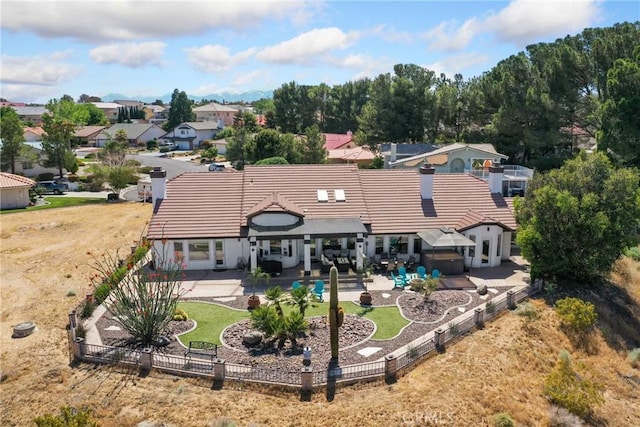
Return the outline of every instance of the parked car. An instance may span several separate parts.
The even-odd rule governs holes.
[[[68,185],[54,181],[41,181],[35,184],[35,191],[40,194],[54,194],[58,195],[62,194],[68,190]]]
[[[224,172],[225,170],[225,165],[220,163],[211,163],[209,166],[209,171],[216,172]]]

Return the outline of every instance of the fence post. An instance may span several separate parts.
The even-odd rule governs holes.
[[[533,283],[533,288],[536,293],[542,291],[544,284],[544,280],[540,278],[540,279],[535,280]]]
[[[74,339],[74,354],[77,359],[83,359],[86,353],[86,346],[85,339],[80,337],[78,337]]]
[[[434,331],[434,340],[436,348],[439,351],[444,351],[445,345],[445,332],[446,331],[441,328],[439,328]]]
[[[69,324],[71,329],[75,329],[77,326],[77,313],[75,309],[69,312]]]
[[[507,304],[508,308],[512,310],[516,308],[515,295],[515,291],[511,290],[508,290],[507,293]]]
[[[216,358],[213,362],[213,370],[214,380],[220,382],[224,382],[225,378],[225,366],[226,362],[224,359]]]
[[[385,383],[390,384],[397,382],[397,359],[394,354],[390,354],[385,357]]]
[[[153,353],[152,355],[153,349],[150,347],[144,347],[146,348],[142,349],[140,358],[141,366],[143,370],[149,370],[152,368],[153,364]]]
[[[484,309],[478,306],[475,310],[475,322],[477,327],[480,328],[484,327]]]
[[[301,373],[301,392],[300,397],[302,401],[310,401],[313,388],[313,370],[311,366],[303,366]]]

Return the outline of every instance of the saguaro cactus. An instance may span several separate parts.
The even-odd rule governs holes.
[[[338,321],[338,271],[335,266],[330,269],[330,301],[329,312],[330,334],[330,338],[332,359],[337,360],[338,358],[338,330],[339,326]]]

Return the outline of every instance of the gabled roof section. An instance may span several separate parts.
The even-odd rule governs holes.
[[[0,172],[0,189],[21,188],[28,188],[34,185],[35,181],[32,180],[23,176],[12,174],[10,173]]]
[[[334,160],[341,160],[346,162],[353,161],[351,162],[360,161],[371,161],[375,156],[368,147],[354,147],[356,148],[338,149],[329,150],[327,158]]]
[[[426,161],[430,163],[433,156],[434,164],[444,164],[442,161],[444,155],[448,156],[450,154],[463,150],[472,150],[482,154],[503,159],[507,159],[509,157],[496,151],[492,144],[485,143],[479,144],[452,143],[429,152],[401,159],[392,164],[417,164],[421,161]]]
[[[150,129],[155,128],[161,129],[157,125],[153,124],[143,123],[118,123],[113,125],[107,129],[103,130],[100,135],[106,135],[107,132],[111,137],[115,137],[116,132],[120,130],[124,130],[127,135],[127,139],[136,139],[138,138]]]
[[[25,127],[23,130],[23,134],[30,133],[32,134],[40,137],[46,134],[46,133],[42,127]]]
[[[106,129],[106,126],[84,126],[75,130],[74,135],[76,137],[88,137],[98,133],[103,130]]]
[[[247,212],[247,219],[265,212],[288,213],[298,217],[304,217],[304,213],[300,208],[276,191],[275,191],[268,197],[267,197],[257,204]]]
[[[216,130],[220,127],[218,127],[218,123],[215,121],[206,121],[202,122],[186,122],[182,123],[175,128],[179,128],[186,125],[194,129],[195,130]]]
[[[342,134],[324,133],[325,140],[324,149],[331,150],[338,149],[343,146],[351,142],[353,137],[351,131],[346,134]]]
[[[456,230],[463,231],[481,225],[498,225],[505,229],[509,231],[513,231],[513,228],[481,212],[477,211],[473,209],[469,209],[464,216],[460,218],[458,222],[455,226]]]
[[[237,112],[238,110],[234,108],[228,107],[224,105],[217,103],[213,102],[199,107],[193,108],[192,112]]]

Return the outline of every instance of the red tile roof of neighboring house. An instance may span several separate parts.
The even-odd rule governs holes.
[[[30,187],[34,185],[35,181],[26,177],[9,173],[4,172],[0,172],[0,189],[17,188],[21,188]]]
[[[327,159],[332,160],[341,160],[345,162],[369,161],[373,160],[375,156],[368,147],[354,147],[356,148],[339,149],[329,150],[328,152]]]
[[[352,141],[352,134],[350,131],[346,134],[342,134],[324,133],[325,138],[325,142],[324,147],[328,150],[332,150],[337,149],[347,144]]]
[[[41,136],[45,134],[47,134],[46,133],[42,127],[26,127],[23,129],[23,133],[31,133],[37,136]]]
[[[433,182],[433,200],[423,200],[420,195],[420,175],[413,169],[360,170],[355,164],[328,164],[330,165],[247,166],[243,172],[232,174],[204,173],[185,173],[170,181],[167,186],[167,197],[159,206],[149,228],[149,237],[185,238],[240,237],[242,228],[248,225],[250,216],[258,210],[273,206],[274,191],[285,208],[294,212],[301,212],[304,218],[315,219],[358,218],[364,225],[369,225],[372,234],[407,234],[431,228],[467,226],[477,211],[480,224],[488,218],[511,229],[516,228],[511,201],[498,194],[490,194],[487,182],[467,174],[435,174]],[[326,202],[318,201],[317,190],[326,190],[329,196]],[[335,201],[335,190],[344,190],[345,201]]]

